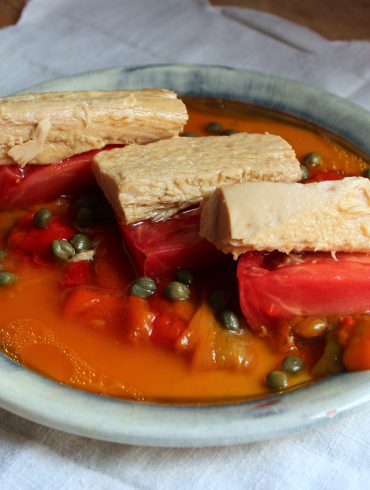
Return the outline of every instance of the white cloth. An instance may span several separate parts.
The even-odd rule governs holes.
[[[254,69],[306,82],[348,98],[370,110],[370,42],[328,42],[313,32],[273,16],[246,9],[210,7],[204,0],[32,0],[27,6],[18,25],[0,30],[0,94],[5,95],[33,84],[66,75],[106,67],[167,62],[217,64]],[[370,488],[370,406],[365,406],[355,413],[334,421],[326,427],[276,440],[224,448],[192,449],[161,449],[127,446],[90,440],[66,434],[40,426],[0,410],[0,489],[7,489],[230,489],[336,489],[341,488],[359,490]]]

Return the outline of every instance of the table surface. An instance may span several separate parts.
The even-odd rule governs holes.
[[[218,6],[237,6],[246,7],[274,14],[310,28],[328,39],[333,40],[344,39],[342,40],[354,39],[361,40],[370,39],[370,25],[368,19],[370,19],[370,0],[336,0],[312,0],[305,2],[298,0],[286,0],[282,3],[275,0],[211,0],[212,4]],[[0,14],[0,27],[15,24],[19,18],[27,0],[2,0]]]

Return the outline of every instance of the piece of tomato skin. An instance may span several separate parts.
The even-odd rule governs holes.
[[[151,335],[151,339],[155,342],[162,345],[167,346],[173,345],[186,329],[187,325],[184,321],[176,317],[176,315],[164,313],[155,318],[153,325],[153,330]]]
[[[271,254],[256,252],[251,252],[240,257],[237,271],[240,306],[251,328],[256,329],[263,327],[273,327],[278,320],[289,320],[295,317],[304,316],[332,316],[365,313],[370,311],[370,254],[353,254],[347,253],[337,254],[336,260],[328,253],[311,253],[301,254],[301,262],[292,261],[288,265],[284,265],[287,256],[282,255],[271,265]]]

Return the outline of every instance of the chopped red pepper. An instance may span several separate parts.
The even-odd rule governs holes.
[[[125,333],[131,341],[149,339],[152,332],[152,327],[155,316],[153,312],[151,312],[148,302],[144,299],[140,297],[131,295],[133,296],[128,296],[124,306],[121,318],[121,324]]]
[[[63,311],[66,316],[73,319],[78,319],[85,322],[101,322],[102,326],[109,325],[113,327],[119,324],[121,316],[122,304],[123,299],[121,294],[116,293],[93,287],[86,287],[82,286],[68,290],[64,298]]]
[[[91,261],[87,260],[81,260],[76,262],[71,262],[66,265],[60,285],[60,289],[66,289],[81,286],[93,285],[93,277]]]
[[[29,214],[20,219],[10,233],[8,240],[8,246],[11,248],[24,252],[24,253],[45,258],[51,257],[51,245],[53,240],[70,239],[76,232],[70,227],[61,222],[58,218],[53,217],[46,228],[36,228],[32,223],[33,216]]]
[[[163,314],[156,318],[153,324],[153,330],[151,335],[151,339],[158,343],[165,345],[172,345],[180,337],[187,327],[186,323],[172,314]]]

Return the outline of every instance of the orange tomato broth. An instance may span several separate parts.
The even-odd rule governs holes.
[[[27,367],[59,382],[88,391],[112,396],[142,400],[183,403],[192,402],[227,402],[262,396],[268,392],[265,381],[266,374],[273,369],[278,369],[285,354],[277,350],[271,341],[246,333],[251,356],[250,365],[245,369],[205,369],[194,367],[188,354],[182,353],[149,340],[131,342],[125,334],[125,317],[120,325],[110,326],[98,321],[79,322],[62,314],[62,297],[59,287],[63,267],[54,264],[44,267],[37,267],[15,260],[10,253],[3,259],[4,269],[17,273],[19,280],[15,286],[0,289],[0,343],[2,351],[12,359]],[[189,98],[187,102],[190,118],[186,130],[206,135],[205,127],[208,122],[216,120],[225,128],[251,132],[267,132],[281,135],[293,146],[299,159],[312,150],[323,154],[323,164],[320,168],[337,170],[349,175],[358,174],[367,167],[363,160],[323,132],[289,117],[241,104]],[[0,245],[4,245],[8,231],[24,211],[0,212]],[[120,279],[123,287],[128,286],[134,276],[128,265],[128,259],[122,251],[121,261],[126,272]],[[312,381],[312,377],[307,369],[290,379],[290,388]],[[63,214],[63,200],[49,205],[56,214]],[[314,357],[316,353],[302,351],[307,358]],[[28,209],[34,211],[42,206],[34,206]]]

